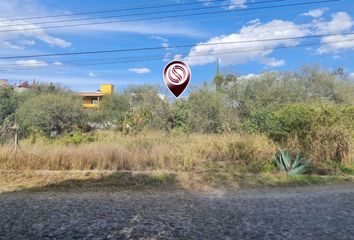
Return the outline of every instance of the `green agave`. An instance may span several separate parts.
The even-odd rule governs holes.
[[[303,174],[309,171],[309,165],[311,161],[300,157],[302,156],[298,153],[296,157],[294,162],[292,162],[291,156],[289,152],[284,150],[280,150],[276,155],[276,157],[275,162],[278,167],[280,171],[288,173],[290,175]]]

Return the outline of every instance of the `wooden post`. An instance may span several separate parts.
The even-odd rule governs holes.
[[[14,150],[16,154],[17,151],[19,146],[18,131],[18,126],[16,122],[15,122],[13,126],[14,134]]]

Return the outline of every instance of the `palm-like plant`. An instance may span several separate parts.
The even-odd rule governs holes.
[[[288,173],[290,175],[303,174],[309,171],[309,165],[311,161],[300,157],[302,156],[298,153],[294,161],[292,161],[291,156],[289,152],[285,150],[279,150],[276,155],[275,163],[280,171]]]

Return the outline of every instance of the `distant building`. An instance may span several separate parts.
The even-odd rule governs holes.
[[[99,108],[99,104],[105,96],[109,95],[114,94],[114,85],[110,84],[103,84],[99,87],[101,88],[95,92],[90,92],[76,93],[75,95],[82,97],[82,103],[84,108],[89,109],[97,109]],[[21,81],[19,85],[13,84],[15,85],[10,85],[8,80],[4,79],[0,79],[0,88],[10,88],[14,89],[15,92],[22,93],[32,89],[36,87],[36,84],[34,80],[32,84],[28,84],[28,80],[23,82]]]
[[[22,80],[18,86],[16,84],[12,85],[10,85],[8,80],[4,79],[0,79],[0,87],[12,88],[16,92],[17,92],[21,93],[29,90],[35,87],[35,82],[34,80],[32,84],[27,83],[29,82],[28,81],[24,81],[23,83]]]
[[[15,91],[16,92],[17,92],[21,93],[29,90],[33,88],[35,84],[34,81],[31,85],[27,82],[29,81],[23,81],[25,82],[21,82],[18,86],[14,85],[13,87]]]
[[[114,85],[110,84],[102,84],[99,91],[94,92],[78,93],[75,95],[83,97],[82,98],[83,107],[87,109],[98,109],[100,101],[102,101],[102,100],[105,96],[110,95],[114,93]]]

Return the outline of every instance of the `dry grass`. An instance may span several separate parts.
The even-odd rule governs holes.
[[[221,135],[186,135],[159,133],[144,133],[132,136],[111,132],[99,132],[96,137],[96,142],[73,145],[66,145],[59,142],[49,143],[42,141],[35,143],[24,142],[21,146],[21,150],[15,154],[11,150],[10,146],[1,146],[0,159],[0,169],[7,170],[123,170],[145,171],[156,170],[187,171],[199,171],[213,163],[236,164],[251,169],[261,168],[271,162],[276,150],[275,144],[262,135],[241,135],[237,134]]]
[[[307,158],[312,160],[312,168],[316,174],[327,175],[339,173],[341,165],[350,165],[354,163],[354,135],[353,131],[344,128],[340,126],[326,127],[319,126],[317,130],[304,139],[290,138],[286,144],[286,148],[293,152],[293,153],[300,152],[306,156]]]
[[[351,174],[341,174],[333,176],[323,176],[311,175],[291,177],[277,173],[273,161],[274,155],[277,150],[276,145],[265,136],[259,135],[226,134],[222,135],[178,134],[170,134],[159,132],[128,135],[112,132],[99,132],[94,136],[95,142],[69,145],[59,139],[53,141],[37,138],[35,142],[27,140],[21,143],[21,149],[15,155],[11,150],[11,146],[0,146],[0,192],[14,191],[30,189],[34,191],[51,190],[75,190],[91,191],[102,190],[153,189],[157,188],[176,189],[192,189],[205,190],[222,187],[243,188],[241,187],[286,186],[320,183],[343,182],[348,181],[353,182],[354,178]],[[350,165],[345,172],[351,172],[354,168]],[[325,152],[327,149],[318,149]]]

